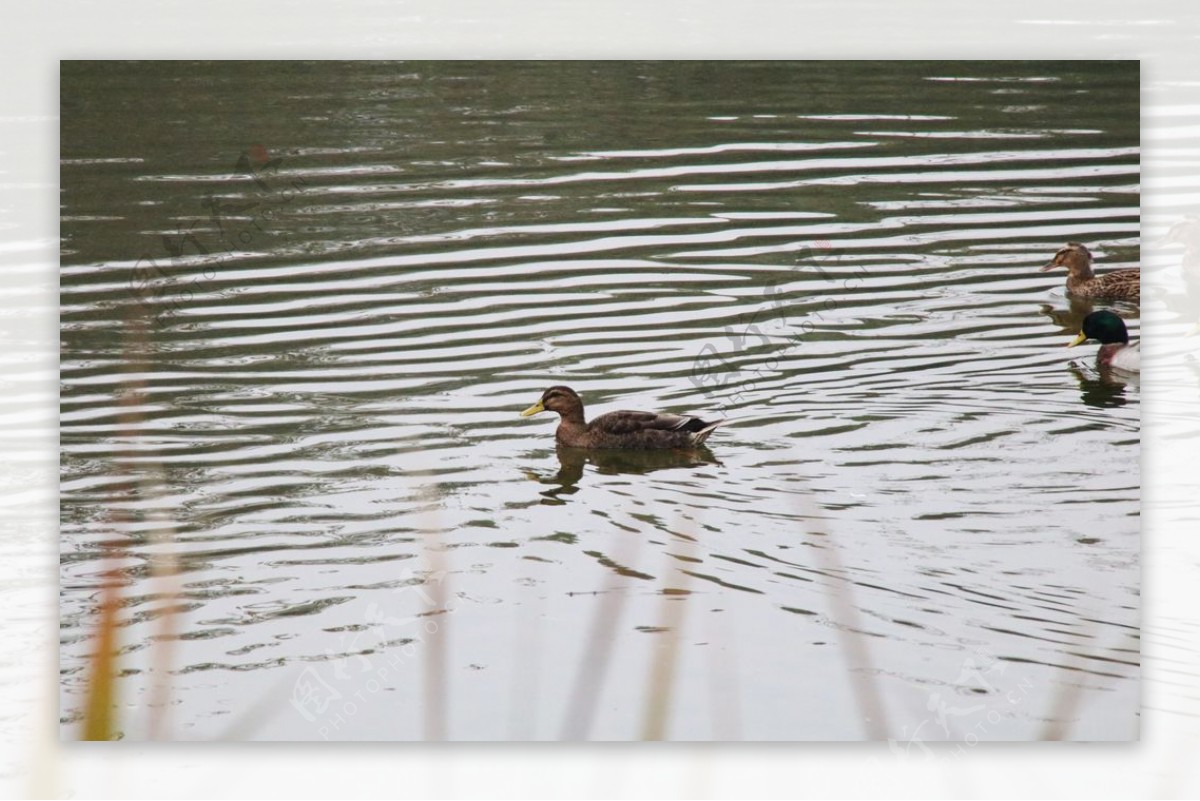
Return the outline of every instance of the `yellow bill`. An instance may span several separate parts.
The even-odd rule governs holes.
[[[520,416],[525,417],[531,416],[546,410],[540,400],[537,403],[520,413]]]
[[[1067,347],[1074,347],[1081,344],[1086,341],[1087,338],[1086,334],[1081,331],[1071,342],[1067,344]]]

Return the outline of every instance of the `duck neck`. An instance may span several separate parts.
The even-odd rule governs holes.
[[[1077,256],[1067,263],[1068,275],[1067,283],[1068,287],[1072,287],[1086,283],[1094,278],[1094,274],[1089,263],[1088,259]]]
[[[556,440],[561,443],[568,444],[575,442],[586,433],[587,427],[581,412],[577,412],[571,415],[564,414],[560,416],[560,421],[556,431]]]
[[[583,405],[578,399],[556,409],[561,418],[556,432],[556,437],[559,442],[568,443],[576,440],[586,432],[587,426],[584,415]]]
[[[560,417],[560,427],[566,426],[575,427],[586,427],[586,424],[582,406],[573,406],[573,407],[559,411]]]
[[[1114,358],[1120,351],[1126,347],[1126,343],[1109,343],[1101,346],[1098,353],[1098,363],[1102,366],[1111,366]]]

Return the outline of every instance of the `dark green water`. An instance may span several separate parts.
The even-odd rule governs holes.
[[[640,739],[895,739],[903,749],[940,739],[1129,739],[1137,733],[1139,657],[1139,386],[1094,371],[1094,345],[1065,350],[1087,308],[1064,298],[1062,274],[1037,271],[1066,240],[1087,242],[1102,270],[1139,264],[1138,70],[1135,63],[64,63],[61,162],[62,734],[75,738],[105,571],[122,579],[120,718],[126,737],[302,739]],[[702,454],[679,458],[557,455],[550,419],[517,417],[551,383],[574,386],[593,412],[640,408],[730,417]],[[1136,336],[1138,309],[1116,304]]]

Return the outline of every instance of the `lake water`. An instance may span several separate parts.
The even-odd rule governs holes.
[[[882,739],[912,754],[936,740],[1131,739],[1139,733],[1139,384],[1096,373],[1094,344],[1065,350],[1088,307],[1064,297],[1065,274],[1038,270],[1069,239],[1087,243],[1103,270],[1139,264],[1139,76],[1136,62],[201,63],[64,63],[61,78],[61,735],[77,739],[105,584],[119,597],[117,724],[126,739]],[[557,453],[553,415],[518,417],[552,383],[576,388],[592,413],[635,407],[729,418],[698,454]],[[1103,303],[1122,314],[1137,337],[1137,306]]]

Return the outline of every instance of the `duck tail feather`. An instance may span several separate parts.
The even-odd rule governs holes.
[[[698,445],[702,444],[711,434],[716,428],[724,424],[727,420],[722,420],[711,423],[707,423],[701,430],[692,433],[691,437],[693,444]]]

